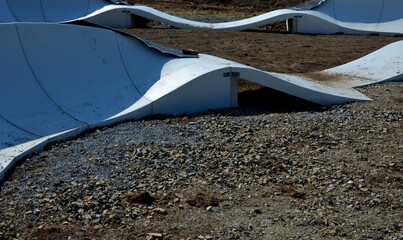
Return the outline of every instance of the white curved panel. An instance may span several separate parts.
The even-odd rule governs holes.
[[[226,73],[228,69],[218,69],[220,70],[211,71],[177,87],[177,88],[165,95],[160,95],[160,97],[153,100],[153,112],[156,114],[182,114],[187,113],[187,114],[214,109],[227,108],[231,107],[231,77],[223,78],[224,73]],[[168,82],[164,79],[154,87],[159,88],[163,87]],[[151,95],[154,89],[150,89],[150,93],[146,94],[147,97]],[[220,78],[220,82],[216,80]]]
[[[40,138],[38,139],[37,139],[4,149],[0,149],[0,180],[4,180],[3,179],[8,170],[13,167],[16,163],[24,157],[34,153],[37,152],[42,151],[44,146],[50,142],[47,138]]]
[[[296,19],[293,20],[295,21],[293,27],[292,32],[295,33],[318,34],[323,34],[336,33],[340,32],[340,26],[335,23],[334,19],[332,19],[328,16],[323,14],[319,14],[315,12],[314,14],[302,14],[296,15],[300,17]]]
[[[78,18],[87,15],[88,12],[89,0],[70,0],[66,1],[46,0],[41,0],[42,4],[43,13],[47,22],[60,22]]]
[[[225,30],[240,31],[266,25],[272,23],[284,20],[290,18],[294,17],[296,13],[295,11],[285,9],[283,10],[279,10],[273,11],[268,13],[253,17],[242,20],[232,22],[228,22],[211,24],[211,28],[213,29],[220,30]]]
[[[403,5],[403,1],[399,1],[385,0],[385,6],[383,6],[383,0],[358,0],[354,1],[346,0],[329,0],[312,10],[293,10],[289,9],[277,10],[253,17],[237,21],[220,23],[206,23],[188,20],[173,16],[145,6],[106,6],[80,19],[87,20],[94,23],[116,27],[129,27],[134,24],[127,16],[128,11],[133,15],[142,17],[167,24],[177,28],[188,29],[206,29],[240,31],[245,30],[288,19],[294,19],[296,22],[293,32],[321,34],[331,34],[342,32],[349,34],[364,34],[377,33],[389,35],[390,34],[403,34],[402,24],[403,12],[393,11],[395,19],[394,25],[381,22],[387,19],[380,15],[384,7],[386,12],[390,12],[394,9],[402,9]]]
[[[380,21],[378,28],[379,31],[387,32],[392,33],[402,33],[403,31],[403,20],[402,16],[403,8],[403,1],[399,0],[384,0],[384,3],[381,16]]]
[[[27,132],[22,130],[18,128],[6,121],[1,117],[0,118],[0,150],[3,149],[17,145],[26,142],[31,141],[38,138],[38,136]]]
[[[26,60],[24,52],[22,51],[16,27],[14,24],[8,24],[0,27],[0,36],[8,36],[0,38],[0,115],[9,121],[22,129],[40,136],[45,136],[55,132],[61,131],[82,125],[83,124],[75,120],[60,110],[42,90],[31,70],[29,65]],[[45,128],[40,126],[48,126]]]
[[[328,16],[334,19],[336,18],[334,4],[335,6],[334,0],[325,0],[321,5],[317,7],[312,10],[314,12],[319,12]]]
[[[1,78],[0,99],[0,154],[0,164],[6,163],[12,164],[17,159],[43,147],[46,143],[65,139],[76,135],[89,128],[106,125],[125,120],[138,118],[157,113],[176,114],[191,113],[210,109],[236,107],[237,87],[235,78],[240,77],[295,96],[324,105],[338,104],[353,101],[370,100],[366,96],[351,88],[363,84],[358,78],[366,79],[365,85],[387,80],[401,80],[403,42],[395,43],[361,59],[343,66],[314,74],[311,76],[270,73],[217,57],[202,54],[193,58],[183,58],[163,53],[150,47],[136,39],[110,30],[72,25],[15,23],[16,24],[0,24],[1,39],[0,74]],[[323,82],[314,78],[315,74],[331,76],[335,75],[344,77]],[[374,69],[379,65],[374,60],[383,61],[384,66]],[[72,117],[79,119],[84,123],[77,122]],[[4,175],[4,171],[0,170],[0,177]]]
[[[126,6],[122,6],[108,5],[110,6],[105,6],[95,11],[84,17],[80,18],[80,20],[84,20],[93,23],[110,27],[119,28],[132,28],[132,17],[129,12],[130,12],[127,8]]]
[[[111,5],[111,4],[104,0],[88,0],[88,10],[87,14],[89,14],[98,10],[102,9],[103,7]]]
[[[157,50],[149,48],[145,48],[143,43],[138,42],[140,41],[135,41],[130,37],[121,35],[117,35],[117,40],[119,48],[124,50],[121,52],[122,58],[126,68],[137,89],[143,94],[153,85],[160,79],[160,72],[164,65],[176,57],[165,55],[161,55]],[[150,62],[154,64],[144,64]]]
[[[30,24],[24,24],[19,27],[21,41],[28,59],[37,78],[49,96],[65,111],[72,116],[86,123],[96,122],[123,110],[134,103],[141,97],[139,93],[134,87],[124,67],[116,41],[115,33],[107,30],[66,25],[45,24],[49,26]]]
[[[338,21],[342,22],[351,23],[364,23],[373,24],[373,23],[377,24],[381,15],[383,4],[383,0],[333,0],[334,2],[335,13],[335,17]]]
[[[41,2],[40,0],[0,0],[2,1],[6,1],[7,5],[14,16],[19,22],[45,22],[46,20],[44,17]]]
[[[336,19],[341,28],[340,27],[340,31],[346,34],[355,34],[359,31],[376,32],[378,31],[379,18],[380,20],[383,4],[383,0],[365,0],[365,2],[361,1],[341,0],[333,0],[334,2]]]
[[[217,58],[208,55],[200,54],[198,58],[175,59],[164,65],[160,72],[160,80],[156,83],[145,93],[145,97],[153,102],[153,112],[160,114],[175,114],[192,113],[209,109],[226,108],[231,107],[231,91],[237,92],[237,88],[232,90],[231,85],[231,77],[225,75],[231,72],[231,66],[233,62],[221,58]]]
[[[10,10],[7,2],[5,1],[7,0],[0,0],[0,22],[15,22],[17,21]]]

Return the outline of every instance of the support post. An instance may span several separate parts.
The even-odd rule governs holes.
[[[238,106],[238,77],[236,77],[232,76],[230,79],[230,107],[233,108],[239,107]]]

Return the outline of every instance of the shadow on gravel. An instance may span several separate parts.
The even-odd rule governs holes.
[[[153,115],[142,118],[141,120],[162,120],[180,118],[191,119],[198,117],[209,115],[241,116],[249,116],[265,114],[278,113],[314,112],[319,112],[328,111],[332,106],[324,106],[290,95],[268,88],[264,87],[256,90],[247,90],[238,94],[238,108],[210,110],[198,113],[178,115]]]
[[[329,106],[324,106],[290,95],[265,87],[255,90],[248,90],[238,94],[238,108],[208,110],[200,113],[177,115],[154,115],[145,117],[139,120],[162,120],[179,118],[192,119],[198,117],[209,115],[241,116],[249,116],[265,114],[278,113],[314,112],[322,112],[327,111],[333,107]]]
[[[150,205],[161,198],[162,197],[146,192],[141,192],[139,193],[130,193],[126,194],[124,198],[131,203],[138,204],[143,204]]]
[[[249,90],[239,93],[238,98],[238,109],[246,113],[251,112],[250,114],[263,113],[287,113],[291,112],[312,111],[322,111],[328,108],[318,104],[293,96],[287,94],[276,90],[265,87],[259,89],[253,90]]]

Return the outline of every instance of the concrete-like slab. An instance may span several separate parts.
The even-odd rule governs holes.
[[[175,55],[173,50],[161,49],[132,36],[113,30],[74,25],[47,23],[9,23],[0,25],[0,89],[0,165],[0,177],[17,160],[35,151],[40,151],[45,144],[73,137],[90,128],[106,126],[121,121],[140,118],[154,114],[174,114],[193,113],[210,109],[237,107],[237,78],[241,78],[323,105],[339,104],[354,101],[371,100],[351,87],[375,83],[382,81],[401,80],[403,41],[394,43],[358,60],[342,66],[324,71],[305,75],[293,75],[266,72],[221,58],[203,54],[188,56],[182,53]]]
[[[366,34],[403,35],[403,1],[399,0],[332,0],[316,1],[317,5],[311,4],[311,8],[296,8],[276,10],[257,16],[237,21],[220,23],[206,23],[188,20],[170,15],[146,6],[136,5],[117,5],[105,0],[73,0],[69,1],[59,0],[0,0],[0,22],[66,22],[82,20],[111,27],[130,28],[136,26],[136,17],[141,17],[164,23],[177,28],[190,29],[207,29],[241,31],[284,20],[288,21],[289,31],[294,33],[327,34],[343,33],[348,34]]]

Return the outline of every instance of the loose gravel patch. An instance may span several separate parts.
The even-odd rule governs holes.
[[[150,238],[149,233],[161,233],[165,239],[301,239],[402,239],[402,164],[403,83],[389,83],[361,89],[364,93],[374,98],[374,102],[359,102],[346,105],[278,113],[265,109],[232,109],[179,117],[163,117],[123,123],[113,127],[95,130],[74,140],[52,145],[48,150],[27,159],[2,186],[0,200],[0,238],[52,239],[56,237],[78,239],[139,239]],[[141,193],[156,197],[150,202],[135,202],[129,196]],[[193,204],[197,201],[210,204]]]

